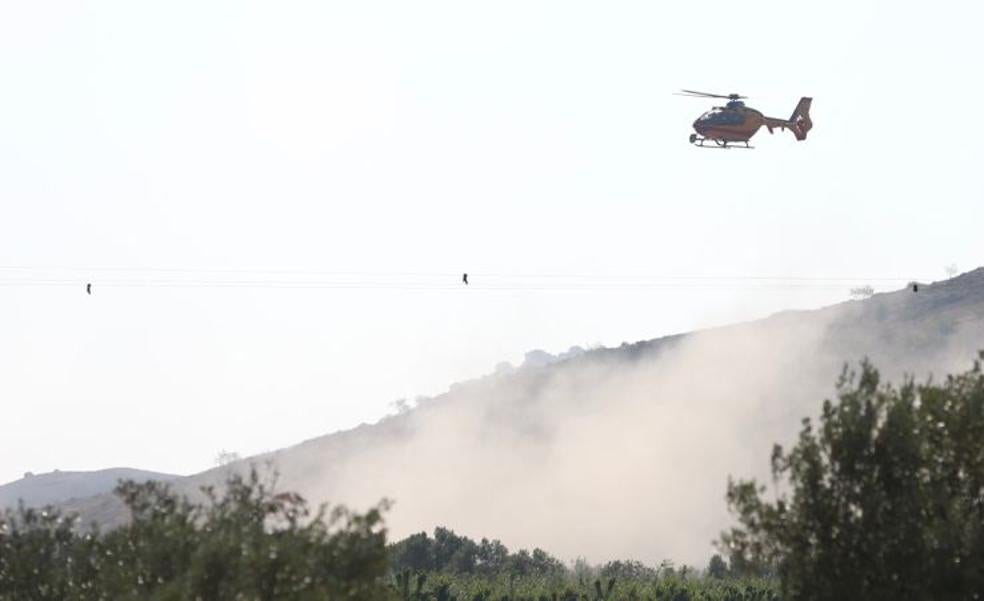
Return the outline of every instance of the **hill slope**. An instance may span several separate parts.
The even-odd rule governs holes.
[[[139,481],[155,480],[168,481],[178,477],[173,475],[127,468],[113,468],[95,471],[58,471],[42,474],[26,474],[24,478],[0,486],[0,508],[9,507],[16,507],[21,500],[28,506],[40,506],[65,503],[72,499],[90,497],[111,492],[119,480],[128,479]]]
[[[595,350],[549,365],[525,367],[452,386],[448,393],[423,401],[411,411],[351,430],[318,438],[251,460],[277,468],[281,488],[296,490],[316,501],[327,500],[363,507],[387,496],[397,502],[387,519],[394,537],[444,524],[472,537],[497,536],[510,546],[540,546],[565,559],[585,554],[591,560],[631,557],[654,562],[666,558],[697,563],[707,561],[711,542],[728,522],[723,496],[728,474],[765,477],[772,443],[793,440],[802,417],[816,413],[823,398],[831,396],[844,364],[867,356],[893,381],[908,373],[919,378],[968,368],[984,340],[984,268],[947,281],[844,303],[814,311],[787,312],[754,322]],[[116,524],[125,517],[117,500],[102,496],[69,504],[88,518]],[[191,492],[202,484],[220,482],[229,466],[175,481],[180,489]]]

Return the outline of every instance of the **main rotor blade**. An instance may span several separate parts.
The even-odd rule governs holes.
[[[703,97],[727,99],[745,99],[748,97],[743,95],[733,94],[725,95],[709,93],[691,90],[683,89],[682,88],[681,93],[677,93],[677,95]]]
[[[682,88],[681,92],[691,95],[703,97],[720,98],[726,99],[731,96],[703,92],[691,90],[683,89]]]

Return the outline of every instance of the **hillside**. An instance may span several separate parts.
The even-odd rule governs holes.
[[[630,557],[652,562],[667,558],[701,564],[711,552],[710,543],[728,521],[723,496],[728,475],[765,477],[772,443],[791,441],[803,416],[816,413],[823,398],[831,396],[844,364],[868,357],[894,382],[907,374],[920,378],[967,368],[984,342],[984,268],[949,280],[848,302],[812,311],[785,312],[762,320],[585,352],[554,363],[508,370],[452,386],[447,393],[422,401],[408,412],[251,459],[279,471],[279,487],[298,491],[314,501],[328,500],[364,507],[385,496],[397,502],[387,520],[395,538],[442,524],[474,537],[494,535],[510,546],[540,546],[565,559],[586,554],[590,560]],[[125,517],[117,500],[104,495],[67,504],[88,518],[116,524]],[[181,490],[193,492],[202,484],[218,482],[233,465],[174,481]]]
[[[17,506],[20,500],[29,506],[40,506],[64,503],[76,498],[90,497],[110,492],[119,480],[124,479],[139,481],[155,480],[168,481],[178,476],[128,468],[112,468],[95,471],[55,471],[38,475],[27,473],[23,478],[0,486],[0,508]]]

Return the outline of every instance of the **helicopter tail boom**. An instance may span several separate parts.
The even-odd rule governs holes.
[[[812,121],[809,114],[809,110],[813,99],[808,97],[802,97],[788,120],[766,117],[764,119],[764,124],[768,129],[771,134],[775,128],[784,129],[788,129],[792,131],[797,139],[801,141],[806,139],[808,131],[812,128]]]

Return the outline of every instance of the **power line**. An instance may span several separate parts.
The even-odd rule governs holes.
[[[230,289],[239,288],[270,289],[435,291],[542,292],[564,291],[569,292],[665,291],[680,290],[703,291],[718,290],[783,291],[822,290],[843,290],[859,284],[873,282],[906,284],[914,278],[871,278],[816,276],[707,276],[703,275],[671,276],[595,274],[485,274],[472,272],[468,288],[460,285],[458,274],[416,273],[336,272],[289,270],[243,270],[104,267],[100,268],[0,266],[0,287],[78,286],[92,281],[98,288],[199,288]]]
[[[93,284],[103,287],[126,288],[258,288],[364,290],[466,290],[462,285],[444,285],[368,283],[300,282],[269,282],[242,280],[205,282],[187,281],[115,281],[93,280]],[[602,285],[566,284],[544,285],[533,284],[521,285],[508,285],[470,284],[469,290],[537,291],[562,290],[576,291],[581,290],[654,290],[677,289],[700,290],[726,289],[761,290],[801,290],[814,289],[844,290],[842,285],[801,285],[779,284],[752,286],[730,286],[718,283],[701,285],[645,283],[628,284],[623,283],[606,286]],[[77,286],[87,282],[80,280],[26,280],[0,280],[0,286],[12,287],[49,286]]]
[[[460,275],[455,273],[393,272],[331,271],[288,269],[229,269],[205,268],[149,267],[98,266],[0,265],[0,271],[47,272],[89,272],[154,273],[189,274],[212,274],[216,275],[227,274],[284,275],[311,276],[374,276],[397,277],[449,277]]]
[[[329,271],[289,269],[228,269],[206,268],[94,266],[69,267],[62,266],[0,265],[0,272],[23,272],[23,275],[9,275],[0,273],[0,281],[35,280],[55,280],[60,278],[36,277],[36,273],[60,273],[64,281],[78,281],[63,276],[69,273],[87,274],[98,273],[128,274],[131,278],[127,281],[117,277],[116,282],[151,279],[145,274],[170,274],[176,276],[235,276],[252,283],[278,282],[268,276],[290,276],[294,278],[333,278],[317,280],[322,282],[362,283],[367,281],[390,282],[395,279],[416,278],[443,280],[453,278],[455,282],[460,276],[459,272],[397,272]],[[710,282],[843,283],[899,282],[925,281],[930,278],[896,277],[749,275],[642,274],[526,273],[492,273],[470,272],[470,277],[500,283],[504,280],[569,280],[579,283],[651,283]],[[155,279],[159,282],[176,282],[178,279]],[[204,280],[206,281],[230,281],[226,280]],[[289,282],[304,281],[297,279]]]

